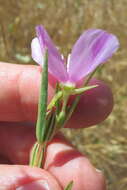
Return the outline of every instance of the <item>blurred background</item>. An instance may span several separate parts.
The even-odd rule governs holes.
[[[88,155],[91,161],[95,166],[103,171],[107,179],[108,189],[111,190],[127,190],[127,109],[127,32],[127,0],[26,0],[0,0],[0,60],[10,62],[22,64],[34,64],[31,59],[30,44],[32,39],[35,35],[35,27],[38,23],[44,25],[55,42],[65,56],[69,53],[73,44],[83,31],[89,28],[102,28],[114,34],[119,38],[121,46],[118,52],[113,57],[98,74],[98,78],[107,82],[112,89],[114,96],[115,105],[112,114],[102,123],[98,125],[87,129],[77,130],[70,130],[66,129],[66,134],[73,142],[73,144],[77,146],[79,150]]]

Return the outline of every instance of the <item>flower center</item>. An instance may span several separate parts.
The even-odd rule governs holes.
[[[60,86],[63,90],[65,92],[68,94],[69,94],[74,91],[75,87],[76,87],[75,84],[68,81],[69,82],[63,83],[61,83]]]

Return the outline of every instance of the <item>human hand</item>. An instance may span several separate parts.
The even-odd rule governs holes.
[[[73,190],[106,190],[105,181],[101,173],[96,170],[91,164],[88,159],[76,150],[74,148],[60,133],[48,145],[44,168],[45,169],[33,168],[19,164],[28,164],[29,154],[31,148],[35,141],[34,130],[37,113],[38,95],[40,80],[40,72],[37,66],[28,66],[0,63],[0,114],[0,145],[1,163],[8,164],[11,165],[0,165],[0,190],[12,190],[17,189],[19,190],[34,189],[62,190],[72,179],[74,182]],[[98,83],[101,85],[97,88],[93,89],[82,96],[81,100],[71,120],[66,127],[80,128],[79,127],[92,125],[104,120],[111,110],[113,105],[112,96],[109,88],[99,81],[94,80],[92,83]],[[53,92],[53,87],[49,84],[49,101],[51,100]],[[90,106],[93,106],[91,113]],[[83,121],[85,117],[87,120]]]

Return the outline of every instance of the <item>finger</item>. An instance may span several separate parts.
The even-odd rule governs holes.
[[[66,128],[70,127],[73,128],[80,128],[87,127],[98,124],[106,119],[111,112],[113,108],[113,96],[110,88],[103,82],[94,78],[89,82],[89,85],[98,85],[97,87],[87,91],[83,94],[82,94],[80,99],[78,105],[73,113],[71,118],[66,125]],[[71,101],[75,101],[73,97]]]
[[[62,186],[63,187],[65,187],[69,182],[73,180],[74,181],[74,185],[73,190],[105,190],[105,181],[101,173],[96,171],[96,170],[91,164],[87,158],[88,157],[84,156],[72,147],[66,140],[66,139],[59,135],[60,136],[57,135],[54,139],[48,146],[46,155],[45,168],[47,170],[54,176],[56,177]],[[0,151],[2,147],[3,148],[1,154],[3,153],[6,157],[12,161],[13,163],[26,164],[28,163],[29,155],[30,150],[35,140],[34,137],[34,130],[33,132],[30,128],[23,126],[17,126],[17,128],[15,124],[15,126],[2,127],[1,133],[1,137],[0,139],[2,140],[3,144],[0,143]],[[10,143],[6,143],[8,138]]]
[[[0,165],[0,189],[3,190],[41,190],[62,190],[54,177],[50,174],[44,170],[37,168],[31,168],[27,166],[22,166]]]
[[[0,155],[0,164],[12,164],[12,163],[9,159],[2,155]]]
[[[35,142],[35,128],[28,123],[16,123],[10,122],[12,123],[4,122],[0,122],[0,155],[7,159],[14,164],[23,164],[25,165],[29,163],[29,157],[30,151],[32,147]],[[2,163],[1,161],[0,163]]]
[[[46,160],[44,168],[54,175],[60,182],[64,188],[70,181],[74,181],[73,190],[105,190],[106,188],[105,181],[103,175],[94,168],[86,156],[84,156],[76,150],[61,136],[56,136],[54,140],[52,141],[48,147]]]
[[[39,67],[37,66],[30,66],[18,65],[14,64],[0,63],[0,89],[2,89],[0,92],[0,121],[36,121],[37,113],[38,96],[39,92],[40,80],[41,76]],[[48,89],[49,93],[48,100],[50,100],[53,93],[53,89],[50,84]]]
[[[35,66],[13,65],[15,64],[0,63],[0,89],[2,89],[0,92],[0,121],[36,121],[37,115],[38,94],[40,82],[40,74],[39,67]],[[90,90],[83,95],[72,118],[66,127],[71,127],[76,128],[88,126],[98,123],[105,119],[111,111],[113,103],[111,90],[103,82],[97,81],[93,81],[93,84],[99,83],[99,86],[95,89]],[[49,99],[50,101],[53,94],[53,89],[51,85],[49,85]]]

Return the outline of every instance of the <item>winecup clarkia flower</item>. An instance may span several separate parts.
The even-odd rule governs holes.
[[[48,51],[48,65],[49,73],[55,77],[58,81],[66,86],[70,85],[75,86],[77,82],[85,77],[90,73],[96,69],[99,65],[107,61],[107,59],[111,57],[113,53],[117,50],[119,46],[119,42],[116,36],[105,31],[100,29],[90,29],[84,32],[77,41],[74,46],[70,55],[70,56],[69,60],[67,64],[65,64],[65,60],[58,51],[54,44],[53,43],[47,32],[44,28],[44,27],[40,25],[36,27],[36,31],[37,37],[35,37],[32,41],[31,45],[32,51],[32,57],[34,61],[41,65],[43,65],[44,59],[44,55],[46,48]]]

